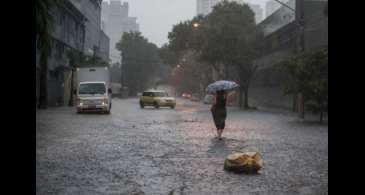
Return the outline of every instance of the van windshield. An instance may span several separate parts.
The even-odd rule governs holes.
[[[106,92],[105,84],[103,83],[87,83],[83,84],[80,84],[79,89],[79,94],[105,94]]]

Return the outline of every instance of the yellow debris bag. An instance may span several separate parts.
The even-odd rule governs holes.
[[[258,152],[247,152],[243,153],[236,153],[228,155],[226,159],[224,164],[224,168],[225,170],[234,172],[239,173],[256,173],[262,168],[263,164],[262,158]]]

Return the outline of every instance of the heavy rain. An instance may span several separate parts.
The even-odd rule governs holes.
[[[296,194],[328,194],[328,1],[323,0],[108,0],[36,0],[36,194],[120,194],[124,195],[231,194],[289,195]]]

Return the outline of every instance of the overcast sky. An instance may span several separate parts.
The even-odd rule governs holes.
[[[139,23],[141,32],[149,41],[154,43],[160,46],[168,41],[167,36],[171,30],[173,25],[185,20],[192,19],[196,14],[196,0],[119,0],[122,2],[128,2],[130,8],[129,15],[133,17],[137,17],[137,22]],[[261,5],[265,13],[265,4],[267,0],[247,0],[247,2]],[[108,1],[110,0],[103,0]]]

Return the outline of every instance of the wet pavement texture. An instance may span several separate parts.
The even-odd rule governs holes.
[[[292,114],[257,111],[241,111],[236,108],[229,108],[225,131],[223,133],[224,139],[220,141],[215,138],[216,134],[210,111],[210,106],[186,100],[178,99],[176,109],[164,108],[139,108],[138,99],[113,99],[113,106],[111,115],[99,114],[76,114],[75,109],[67,107],[36,111],[36,194],[126,194],[159,194],[163,195],[190,194],[215,194],[219,195],[230,194],[268,194],[273,195],[290,194],[328,194],[328,126],[315,123],[302,121]],[[223,170],[224,160],[227,155],[237,151],[258,151],[262,156],[264,165],[258,174],[250,175],[229,173]]]

